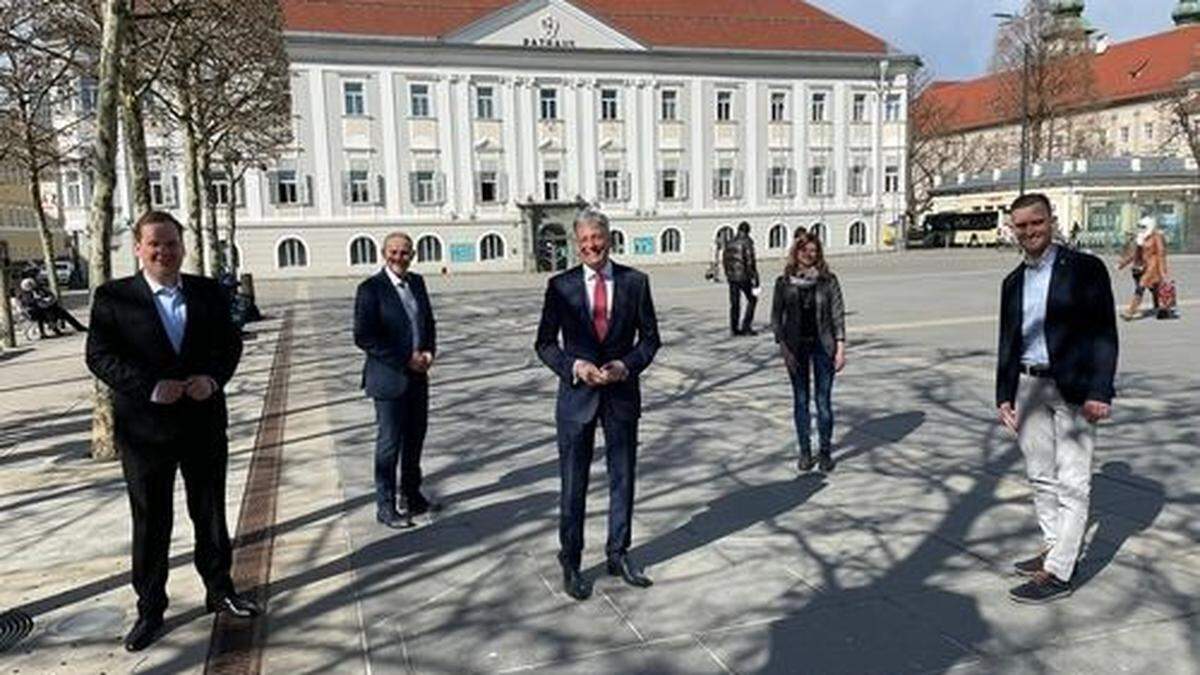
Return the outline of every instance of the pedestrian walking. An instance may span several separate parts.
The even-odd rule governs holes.
[[[1139,222],[1139,231],[1136,239],[1142,265],[1142,272],[1137,282],[1137,289],[1128,307],[1122,314],[1122,318],[1129,320],[1140,316],[1141,306],[1146,289],[1150,291],[1156,318],[1161,319],[1171,318],[1172,312],[1171,307],[1164,307],[1160,297],[1161,288],[1167,281],[1167,250],[1165,236],[1159,228],[1157,220],[1152,216],[1145,216]]]
[[[1016,434],[1034,492],[1034,507],[1043,538],[1038,554],[1015,563],[1015,571],[1030,580],[1009,590],[1011,599],[1022,603],[1043,603],[1070,595],[1074,588],[1072,580],[1088,520],[1091,475],[1097,423],[1110,415],[1118,353],[1118,340],[1110,281],[1105,265],[1095,256],[1054,243],[1052,233],[1058,228],[1048,199],[1040,193],[1028,193],[1013,201],[1010,211],[1011,227],[1024,254],[1023,262],[1004,279],[1002,286],[996,393],[999,421]]]
[[[760,286],[753,241],[750,235],[751,225],[744,220],[738,226],[737,234],[725,244],[722,260],[729,289],[730,317],[730,327],[732,336],[757,334],[753,327],[753,319]],[[743,297],[746,302],[745,315],[741,313],[740,301]]]
[[[780,347],[792,385],[794,402],[794,419],[799,447],[798,469],[803,472],[811,470],[814,463],[811,449],[809,401],[815,398],[819,447],[819,469],[831,473],[835,465],[832,456],[832,436],[834,421],[831,396],[835,374],[845,368],[845,317],[843,296],[837,276],[829,270],[819,238],[805,233],[794,238],[783,274],[776,279],[772,307],[772,325],[776,341]]]

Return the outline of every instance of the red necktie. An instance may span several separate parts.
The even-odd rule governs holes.
[[[605,279],[602,273],[597,272],[595,279],[595,287],[593,297],[593,323],[596,334],[601,342],[606,338],[608,327],[607,307],[608,303]]]

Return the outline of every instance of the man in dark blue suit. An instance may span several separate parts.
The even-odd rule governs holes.
[[[413,526],[411,517],[439,508],[422,494],[420,460],[428,422],[429,390],[428,374],[436,352],[436,326],[423,277],[408,270],[414,254],[413,241],[406,233],[396,232],[385,238],[383,248],[385,266],[381,271],[360,284],[356,293],[354,331],[355,344],[366,353],[362,382],[367,395],[374,399],[378,427],[375,457],[375,477],[377,520],[388,527],[401,528]],[[400,496],[404,508],[397,510],[396,468],[400,464]]]
[[[1037,555],[1015,563],[1015,571],[1030,580],[1010,590],[1012,600],[1024,603],[1044,603],[1069,596],[1088,521],[1092,469],[1097,423],[1110,416],[1119,351],[1112,290],[1104,263],[1096,257],[1055,243],[1057,223],[1046,195],[1029,192],[1017,198],[1010,208],[1011,227],[1024,253],[1024,260],[1002,283],[996,398],[1001,423],[1015,433],[1026,464],[1026,471],[1034,491],[1034,507],[1044,540]]]
[[[579,213],[573,225],[582,264],[549,279],[535,346],[539,358],[559,377],[556,420],[562,490],[560,502],[560,554],[565,593],[580,601],[591,594],[580,573],[587,491],[597,423],[604,429],[609,485],[609,527],[606,551],[608,572],[637,587],[649,587],[651,582],[627,554],[631,541],[638,421],[641,409],[639,375],[650,365],[661,343],[647,275],[609,260],[611,238],[607,216],[590,209]]]

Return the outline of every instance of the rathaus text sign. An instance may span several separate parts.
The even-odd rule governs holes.
[[[557,18],[548,14],[539,21],[540,33],[537,37],[525,37],[523,43],[527,47],[541,48],[574,49],[576,44],[574,39],[560,37],[561,24]]]

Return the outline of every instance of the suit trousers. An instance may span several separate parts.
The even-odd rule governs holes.
[[[133,526],[132,559],[132,583],[137,594],[139,615],[161,615],[167,606],[166,585],[170,566],[169,551],[173,523],[174,485],[176,471],[182,472],[185,488],[187,509],[194,528],[194,565],[203,580],[210,598],[234,591],[231,576],[232,548],[226,522],[225,494],[228,453],[227,440],[223,433],[200,442],[128,446],[122,446],[121,461],[131,506]]]
[[[631,525],[634,495],[637,436],[637,419],[616,419],[603,413],[588,423],[557,420],[557,431],[562,489],[560,496],[560,560],[575,569],[579,568],[584,542],[584,524],[586,517],[586,502],[591,464],[593,459],[597,423],[603,425],[609,485],[608,537],[605,552],[609,559],[625,554],[631,545]]]
[[[1034,506],[1047,553],[1044,569],[1064,581],[1071,578],[1080,553],[1087,524],[1096,426],[1084,418],[1081,406],[1064,402],[1054,379],[1021,375],[1016,396],[1016,410],[1018,417],[1018,443],[1026,463],[1027,475],[1034,489]]]
[[[402,397],[391,399],[375,399],[377,430],[374,471],[377,509],[395,508],[397,492],[397,463],[400,470],[400,495],[408,499],[418,496],[422,480],[420,461],[427,429],[429,398],[428,378],[411,376],[407,387]]]
[[[748,332],[752,327],[754,315],[757,303],[757,299],[752,292],[753,286],[748,280],[744,282],[729,282],[730,322],[731,331],[735,333],[742,332]],[[741,314],[740,301],[743,295],[746,300],[746,309],[744,318]]]

